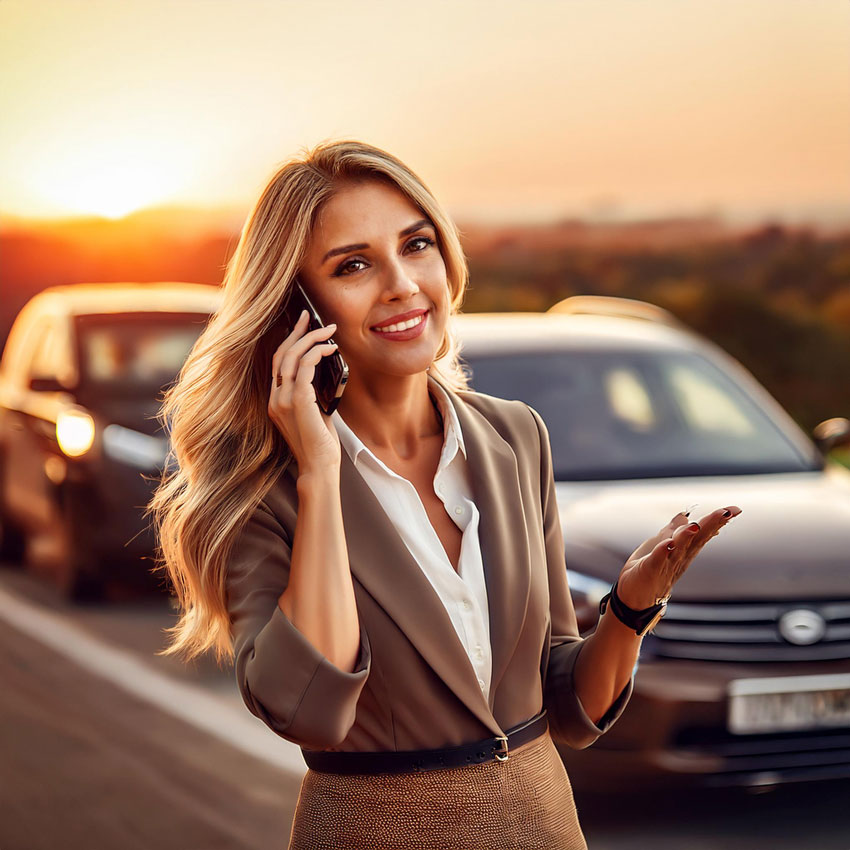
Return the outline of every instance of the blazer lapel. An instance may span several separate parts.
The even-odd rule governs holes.
[[[516,456],[510,445],[475,407],[466,402],[450,388],[441,382],[457,412],[466,447],[473,497],[479,512],[479,534],[488,598],[492,667],[490,694],[490,706],[492,711],[497,688],[516,646],[524,623],[530,587],[530,557]]]
[[[394,621],[433,670],[481,722],[498,735],[501,731],[484,698],[471,663],[440,598],[396,531],[380,504],[343,449],[340,475],[343,512],[350,566],[353,575]]]

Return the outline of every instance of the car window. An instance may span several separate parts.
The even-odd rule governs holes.
[[[55,320],[45,320],[33,352],[28,371],[30,378],[57,378],[60,373],[67,370],[68,358],[68,350],[63,346],[64,341],[61,331]]]
[[[80,358],[81,384],[90,389],[99,387],[114,392],[145,392],[164,386],[175,378],[209,318],[208,314],[156,313],[125,313],[77,316],[76,321],[77,342]]]
[[[718,374],[711,374],[706,368],[706,361],[686,362],[663,362],[659,363],[664,379],[688,427],[696,433],[701,433],[707,437],[752,438],[756,433],[755,424],[748,416],[742,404],[724,388]]]
[[[804,457],[768,414],[728,375],[703,356],[689,352],[648,351],[572,350],[477,356],[467,351],[464,356],[475,391],[526,402],[541,414],[549,430],[557,479],[568,480],[601,480],[627,478],[759,473],[815,469],[814,458]]]

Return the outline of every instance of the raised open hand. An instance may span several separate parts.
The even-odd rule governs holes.
[[[733,518],[743,511],[735,505],[715,510],[701,518],[698,522],[691,522],[684,512],[678,513],[655,535],[644,542],[634,551],[621,571],[618,581],[617,594],[624,604],[633,609],[646,609],[669,595],[675,582],[682,576],[701,549]]]

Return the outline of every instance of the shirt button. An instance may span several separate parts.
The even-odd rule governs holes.
[[[478,681],[479,684],[482,689],[482,691],[485,687],[485,681],[479,678]]]
[[[444,494],[445,492],[445,486],[442,482],[437,485],[437,489],[439,493]]]
[[[466,611],[471,609],[471,605],[469,600],[468,599],[464,599],[462,603],[463,607]]]
[[[483,657],[483,652],[481,647],[480,645],[475,647],[475,651],[476,657],[480,659],[481,658]]]
[[[454,511],[456,515],[460,515],[462,514],[464,509],[460,506],[455,506]]]

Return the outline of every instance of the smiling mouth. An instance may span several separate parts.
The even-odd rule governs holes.
[[[381,327],[373,327],[372,330],[381,333],[392,333],[410,329],[415,327],[423,322],[426,314],[423,313],[415,317],[406,321]]]

